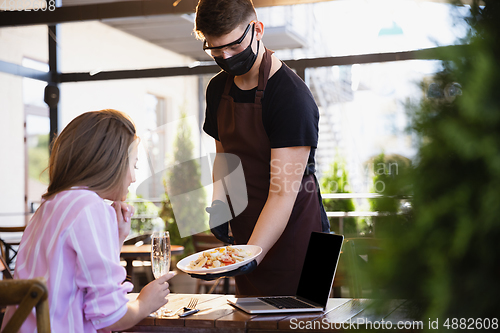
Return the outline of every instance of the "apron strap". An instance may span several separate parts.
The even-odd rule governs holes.
[[[272,63],[271,56],[274,52],[265,48],[265,50],[262,61],[260,65],[259,72],[259,79],[255,99],[255,104],[260,104],[262,99],[264,95],[264,91],[268,80]],[[229,95],[230,89],[234,81],[234,75],[228,75],[225,85],[223,95]]]
[[[263,59],[260,65],[259,72],[259,79],[255,99],[255,104],[261,104],[261,100],[264,95],[264,91],[269,77],[272,61],[271,55],[275,52],[265,48],[265,53],[264,51]]]
[[[234,76],[229,74],[228,75],[225,86],[223,95],[229,95],[230,89],[234,80]]]

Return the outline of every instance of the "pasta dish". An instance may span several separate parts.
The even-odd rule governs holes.
[[[237,263],[243,261],[248,258],[252,256],[250,252],[230,246],[222,247],[207,251],[201,253],[197,259],[192,261],[188,266],[189,269],[199,269],[204,268],[208,269],[222,267]]]

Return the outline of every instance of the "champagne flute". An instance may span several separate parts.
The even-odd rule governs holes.
[[[158,231],[152,233],[151,248],[151,261],[152,271],[155,278],[156,279],[163,275],[168,273],[170,268],[171,255],[170,242],[169,231]],[[156,313],[157,317],[162,317],[162,309],[159,309]]]

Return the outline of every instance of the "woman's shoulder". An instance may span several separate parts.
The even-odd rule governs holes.
[[[43,201],[41,205],[30,220],[26,230],[29,233],[41,233],[45,238],[50,239],[59,235],[66,233],[76,225],[87,225],[84,223],[76,223],[82,220],[88,220],[89,212],[94,216],[99,216],[103,218],[108,218],[112,217],[113,208],[105,203],[95,192],[84,189],[71,189],[62,191]]]
[[[108,207],[112,209],[109,205],[106,205],[105,201],[94,192],[85,188],[72,188],[58,193],[44,202],[43,205],[46,205],[49,210],[60,211],[68,211],[66,213],[74,216],[77,215],[86,208],[91,206],[95,209],[102,209],[104,210]]]
[[[96,192],[92,191],[85,187],[72,187],[72,188],[60,192],[53,196],[50,200],[53,201],[72,201],[77,199],[82,202],[103,202],[102,198],[98,196]]]

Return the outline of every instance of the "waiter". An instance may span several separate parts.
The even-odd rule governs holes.
[[[198,38],[203,39],[203,48],[223,70],[210,80],[206,94],[206,116],[203,130],[215,139],[217,154],[228,153],[238,156],[242,165],[247,189],[248,207],[238,216],[231,215],[230,227],[236,244],[259,245],[263,250],[262,254],[254,261],[237,270],[223,274],[194,277],[212,279],[222,276],[235,276],[237,295],[292,295],[296,291],[310,235],[314,231],[329,231],[329,224],[322,204],[315,172],[314,155],[318,140],[319,111],[311,93],[302,80],[263,45],[264,25],[259,22],[251,0],[200,0],[196,10],[195,32]],[[210,225],[215,236],[226,243],[233,243],[233,238],[228,236],[228,223],[218,226],[218,219],[228,220],[227,216],[233,208],[222,186],[214,186],[213,203],[207,210],[210,214]],[[214,176],[218,171],[217,156],[214,165]]]

